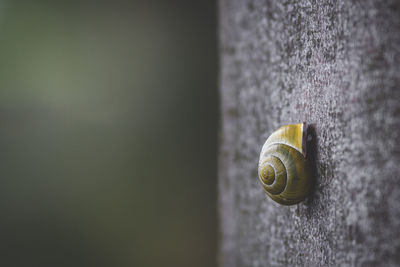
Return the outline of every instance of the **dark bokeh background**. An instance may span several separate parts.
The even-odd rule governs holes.
[[[216,5],[215,1],[134,1],[129,3],[76,1],[0,1],[0,209],[0,266],[216,266],[216,159],[218,112],[217,76]]]

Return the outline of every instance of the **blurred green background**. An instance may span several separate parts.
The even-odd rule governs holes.
[[[1,210],[0,229],[0,266],[216,266],[216,182],[218,105],[217,77],[216,3],[212,1],[129,1],[122,3],[111,1],[0,1],[0,206]]]

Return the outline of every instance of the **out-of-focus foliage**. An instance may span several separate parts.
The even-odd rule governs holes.
[[[2,1],[0,6],[0,150],[1,266],[214,266],[216,261],[216,153],[217,126],[216,53],[216,4],[212,1],[164,1],[160,0],[124,3],[76,1]]]

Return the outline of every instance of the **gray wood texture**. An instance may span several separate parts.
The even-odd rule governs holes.
[[[219,178],[220,248],[219,257],[220,266],[400,266],[400,37],[400,1],[389,0],[339,1],[219,0],[220,28],[220,83],[222,124],[220,137]],[[268,198],[263,192],[258,180],[257,165],[262,144],[273,131],[282,125],[303,121],[312,124],[315,131],[315,191],[305,202],[289,207],[279,205]]]

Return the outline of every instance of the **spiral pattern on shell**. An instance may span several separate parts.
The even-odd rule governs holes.
[[[264,190],[267,195],[277,202],[284,205],[294,205],[304,200],[310,192],[311,185],[311,177],[308,164],[306,157],[306,144],[305,140],[306,132],[304,123],[287,125],[280,128],[276,131],[268,138],[263,147],[260,155],[259,168],[258,166],[259,179]]]

